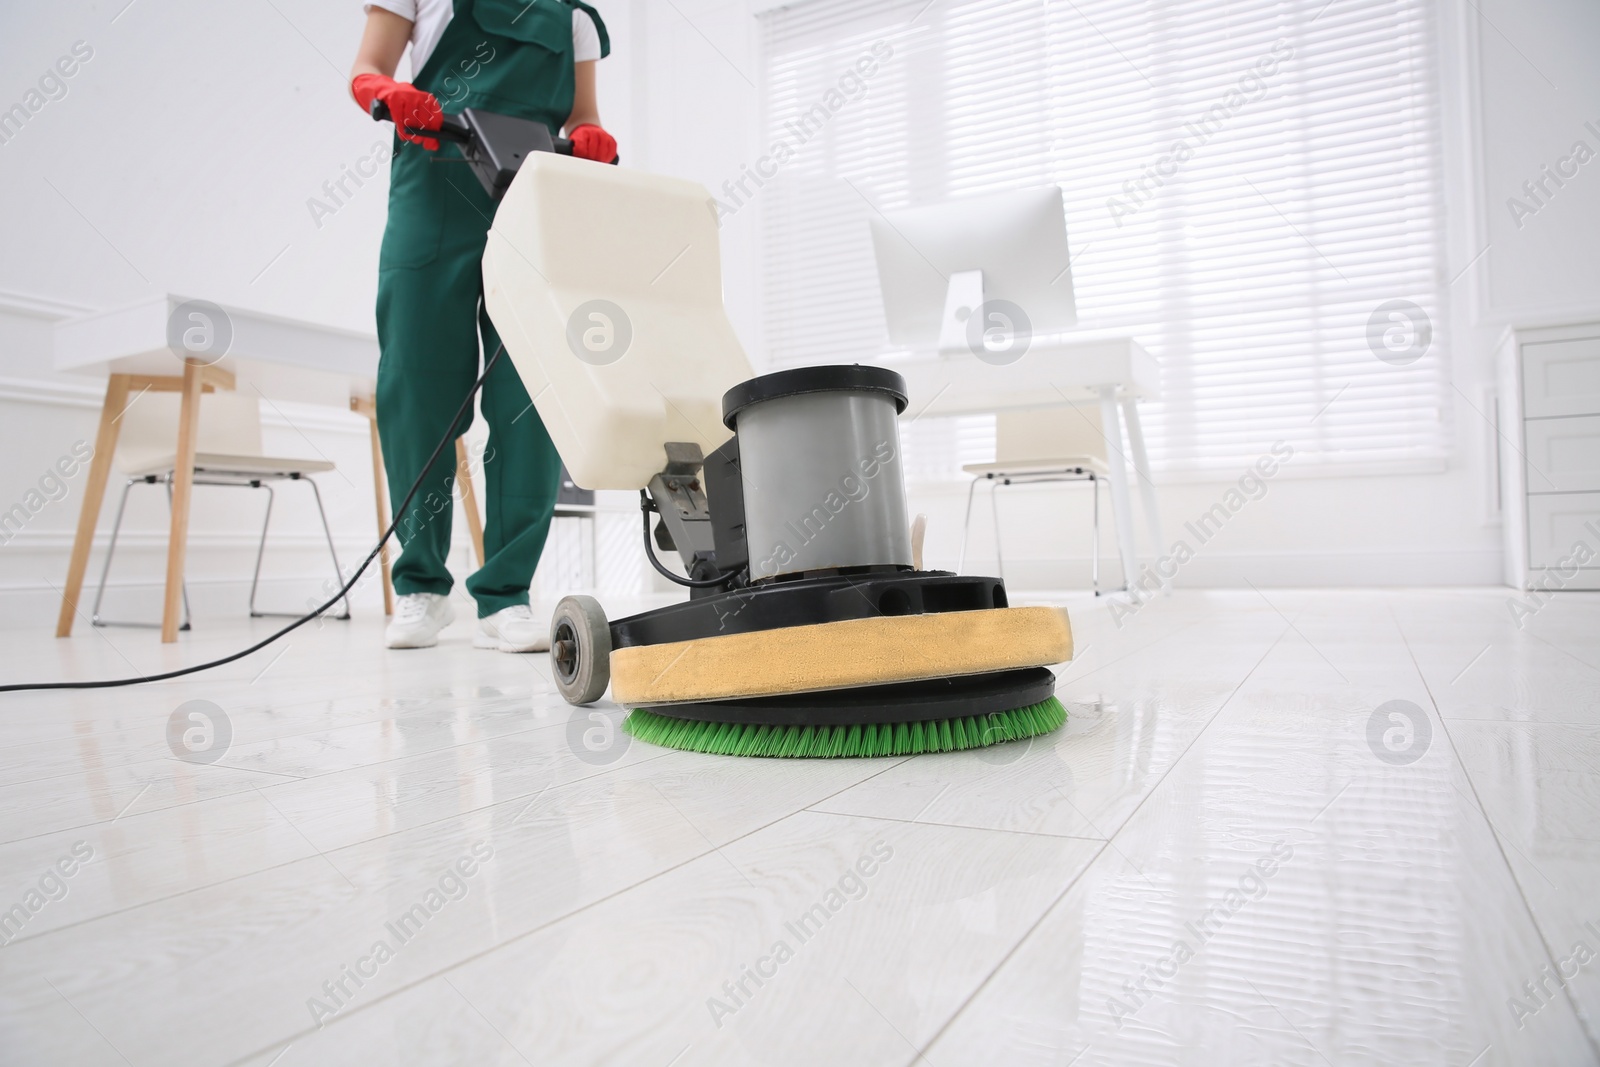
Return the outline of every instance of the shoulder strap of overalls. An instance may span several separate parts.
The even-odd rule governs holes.
[[[592,20],[599,36],[601,58],[607,57],[610,53],[610,43],[608,31],[597,10],[591,5],[580,0],[560,0],[570,6],[583,10]]]

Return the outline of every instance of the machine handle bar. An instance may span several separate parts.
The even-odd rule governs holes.
[[[405,130],[410,135],[454,142],[465,145],[471,143],[472,135],[465,121],[456,115],[444,114],[439,130],[406,126]],[[392,116],[388,107],[383,101],[375,99],[371,106],[371,115],[375,121],[392,121]],[[553,137],[553,143],[556,154],[573,155],[572,141],[565,138]]]

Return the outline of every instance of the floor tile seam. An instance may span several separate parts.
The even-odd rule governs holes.
[[[1113,847],[1117,837],[1172,774],[1233,699],[1293,628],[1286,625],[1212,715],[1157,780],[1082,867],[1040,913],[1038,917],[973,989],[964,1001],[956,1007],[938,1029],[906,1063],[906,1067],[913,1067],[924,1055],[925,1049],[932,1048],[1015,955],[1105,853]]]
[[[1522,883],[1509,859],[1500,833],[1484,804],[1476,782],[1461,755],[1455,739],[1439,709],[1433,689],[1416,658],[1403,626],[1391,609],[1391,617],[1412,661],[1413,667],[1427,694],[1450,748],[1451,757],[1471,791],[1470,799],[1490,836],[1502,861],[1503,868],[1523,905],[1524,913],[1535,932],[1547,963],[1559,973],[1560,966],[1550,940],[1550,936],[1538,919]],[[1574,998],[1568,984],[1562,984],[1563,994],[1596,1060],[1600,1063],[1600,1043]]]
[[[786,813],[718,845],[709,845],[706,849],[537,926],[389,991],[367,1003],[343,1013],[331,1025],[337,1025],[411,990],[478,961],[500,950],[576,917],[605,903],[706,858],[717,854],[719,850],[775,826],[799,814],[808,812],[809,808],[802,807]],[[284,1041],[280,1040],[254,1050],[229,1062],[225,1067],[237,1067],[275,1050],[286,1047]],[[905,760],[899,760],[858,781],[842,787],[821,800],[826,800],[892,769]],[[287,1036],[287,1045],[315,1034],[326,1027],[311,1027]]]
[[[471,809],[344,844],[318,852],[313,844],[313,854],[293,858],[126,906],[79,919],[43,932],[14,939],[8,945],[49,937],[61,932],[118,915],[125,914],[291,866],[342,852],[349,849],[364,847],[402,834],[416,832],[461,817],[482,813],[498,806],[513,804],[531,796],[536,799],[547,791],[562,790],[598,779],[626,768],[608,768],[581,778]],[[633,767],[661,758],[669,753],[663,753],[626,766]],[[67,833],[69,829],[50,833]]]

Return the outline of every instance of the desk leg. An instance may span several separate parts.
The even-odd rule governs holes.
[[[1093,593],[1097,598],[1101,595],[1099,579],[1100,529],[1100,479],[1091,474],[1090,479],[1093,495],[1093,523],[1091,573]]]
[[[590,553],[593,578],[591,588],[599,590],[599,559],[598,518],[597,514],[591,514],[588,519],[590,534]]]
[[[983,475],[976,475],[971,482],[967,499],[961,547],[956,573],[960,574],[964,573],[964,563],[970,535],[971,514],[975,490]]]
[[[1132,594],[1138,579],[1138,559],[1135,544],[1126,456],[1123,445],[1116,386],[1102,386],[1099,390],[1102,425],[1106,446],[1106,454],[1119,553],[1123,571],[1125,588]]]
[[[378,428],[374,409],[369,401],[363,402],[353,397],[351,407],[368,418],[375,499],[375,509],[378,535],[381,539],[389,528],[385,472]],[[384,614],[391,617],[394,612],[392,583],[388,542],[384,541],[380,549],[379,560],[383,592]]]
[[[1003,583],[1004,577],[1003,557],[1001,542],[1001,529],[998,515],[997,492],[1002,483],[1001,479],[991,480],[991,513],[996,552],[997,575]]]
[[[1149,465],[1149,461],[1136,401],[1128,396],[1122,402],[1132,462],[1141,495],[1141,502],[1152,543],[1153,556],[1158,560],[1162,557],[1164,544],[1155,488]],[[1161,579],[1162,589],[1170,591],[1170,580]]]
[[[130,376],[114,373],[109,379],[70,558],[69,567],[56,632],[56,637],[67,637],[71,634],[97,524],[120,431],[120,420],[128,402]]]
[[[480,569],[485,563],[484,537],[482,520],[477,503],[470,465],[464,439],[458,436],[455,443],[457,460],[456,479],[478,565]]]
[[[203,392],[203,363],[185,359],[175,462],[164,603],[161,633],[162,643],[176,643],[180,627],[187,538],[191,504],[201,396]]]

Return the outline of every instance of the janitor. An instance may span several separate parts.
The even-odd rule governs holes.
[[[439,129],[443,112],[473,108],[535,120],[572,139],[575,155],[607,163],[616,156],[616,141],[599,125],[595,64],[610,52],[607,31],[596,10],[578,0],[371,0],[351,84],[353,98],[368,112],[375,99],[387,104],[396,128],[387,223],[381,249],[376,313],[381,354],[376,389],[377,416],[392,505],[396,507],[417,478],[499,338],[482,304],[481,259],[495,206],[453,144],[406,132],[405,127]],[[480,403],[490,431],[483,467],[486,485],[485,562],[466,582],[479,616],[475,644],[513,653],[548,649],[548,627],[529,612],[529,586],[548,534],[559,482],[560,459],[510,360],[502,358],[484,383]],[[454,617],[446,559],[450,541],[455,450],[446,448],[427,476],[397,532],[403,549],[392,571],[398,602],[386,635],[389,648],[430,647]],[[415,77],[411,85],[392,78],[408,43]],[[452,431],[457,437],[470,426],[470,412]]]

